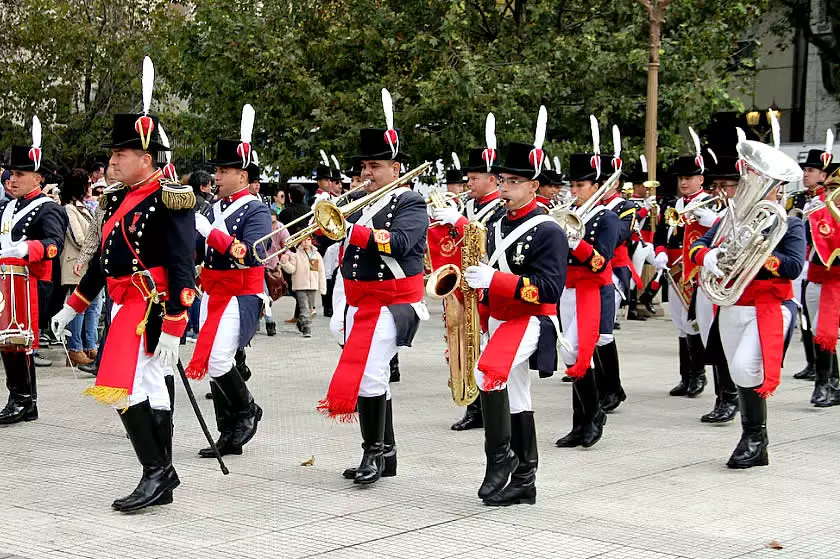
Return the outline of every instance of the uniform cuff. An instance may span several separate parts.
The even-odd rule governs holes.
[[[227,252],[234,239],[235,238],[222,232],[221,230],[214,228],[207,239],[207,244],[214,249],[223,254]]]
[[[594,250],[593,246],[585,240],[580,240],[578,245],[572,252],[573,256],[578,260],[582,262],[586,261],[592,254]]]
[[[693,247],[689,252],[689,258],[696,264],[703,267],[705,256],[711,249],[707,247]]]
[[[33,240],[29,241],[26,241],[26,243],[28,250],[27,258],[29,262],[36,262],[40,261],[44,259],[45,250],[42,242],[37,240]]]
[[[89,300],[79,293],[78,288],[76,288],[68,299],[67,304],[75,311],[80,314],[84,312],[90,304]]]
[[[351,237],[350,235],[349,243],[360,248],[366,248],[370,242],[372,232],[370,228],[362,225],[358,225],[354,224],[352,228]]]
[[[667,249],[664,245],[660,245],[660,246],[655,247],[655,254],[658,255],[662,253],[667,253]]]
[[[489,289],[489,293],[492,301],[496,298],[514,299],[518,288],[520,278],[518,275],[496,271],[493,275]]]
[[[182,337],[186,329],[188,321],[187,310],[177,315],[165,315],[162,326],[161,331],[168,334],[178,337]]]

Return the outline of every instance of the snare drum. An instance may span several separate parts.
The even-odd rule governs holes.
[[[32,328],[32,310],[30,304],[33,296],[31,292],[32,286],[30,272],[22,259],[0,259],[0,351],[25,351],[32,348],[35,338]]]

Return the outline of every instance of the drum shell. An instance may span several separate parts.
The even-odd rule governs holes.
[[[4,259],[0,261],[0,351],[25,351],[32,347],[34,340],[34,335],[31,322],[32,316],[30,304],[32,295],[31,290],[32,286],[29,271],[22,261],[17,259],[10,260]]]

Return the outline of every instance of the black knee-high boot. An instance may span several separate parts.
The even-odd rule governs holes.
[[[241,376],[244,381],[248,381],[251,377],[252,373],[249,367],[246,362],[246,354],[244,349],[239,348],[236,352],[234,358],[236,367]]]
[[[129,408],[119,414],[139,461],[143,467],[143,474],[137,488],[127,497],[114,501],[112,507],[123,512],[132,512],[157,503],[168,493],[171,499],[171,491],[181,484],[171,462],[171,451],[172,423],[170,410],[152,410],[148,401],[128,407]]]
[[[801,332],[803,347],[805,353],[807,365],[802,370],[793,375],[794,379],[805,380],[814,380],[816,372],[816,358],[812,331],[803,329]]]
[[[384,461],[383,457],[384,447],[385,421],[387,405],[385,394],[373,397],[359,397],[357,401],[360,427],[363,440],[362,446],[363,450],[363,456],[359,466],[357,467],[354,479],[355,484],[371,484],[379,480],[384,468]]]
[[[483,420],[481,404],[481,399],[477,398],[475,401],[467,406],[463,417],[451,426],[452,430],[460,431],[483,427]]]
[[[831,377],[833,376],[834,360],[835,355],[815,345],[815,354],[816,358],[814,388],[811,399],[811,403],[817,407],[829,407],[837,404],[837,390],[832,386]]]
[[[705,360],[705,349],[702,341],[702,337],[698,334],[688,335],[687,339],[689,354],[689,380],[685,395],[690,398],[694,398],[701,395],[707,383],[705,369],[706,365]]]
[[[385,425],[383,451],[383,459],[384,465],[381,477],[393,477],[397,475],[397,456],[393,424],[393,412],[392,399],[387,399],[386,405]],[[354,479],[357,469],[356,467],[345,469],[341,475],[346,479]]]
[[[256,404],[245,382],[234,365],[228,373],[213,379],[218,388],[225,397],[229,406],[229,413],[232,424],[230,431],[230,445],[233,449],[242,448],[255,434],[263,413],[261,407]]]
[[[669,394],[672,396],[686,396],[689,382],[690,360],[687,337],[679,337],[679,372],[680,380],[678,384],[670,390]]]
[[[583,413],[583,422],[580,434],[580,445],[585,448],[589,448],[598,442],[602,436],[607,417],[601,408],[599,394],[596,380],[590,369],[585,376],[575,381],[575,385],[577,386]]]
[[[626,395],[621,384],[619,359],[616,342],[614,341],[604,346],[596,347],[595,354],[595,361],[596,367],[600,367],[601,371],[601,376],[596,376],[602,408],[604,412],[609,413],[613,411],[626,399]]]
[[[738,393],[737,388],[732,380],[726,361],[724,360],[719,364],[713,366],[713,375],[716,398],[713,410],[709,413],[702,416],[700,422],[709,423],[718,423],[727,422],[733,419],[738,409]]]
[[[400,382],[401,376],[399,365],[399,357],[397,352],[389,362],[390,373],[389,382],[393,383]]]
[[[6,375],[6,384],[9,394],[7,405],[0,412],[0,424],[11,424],[23,421],[30,421],[38,419],[38,412],[36,402],[37,397],[35,383],[35,369],[33,357],[22,352],[2,352],[2,359]]]
[[[760,396],[753,388],[746,388],[738,387],[742,425],[742,435],[739,442],[728,461],[727,466],[734,469],[743,469],[758,466],[764,466],[769,464],[767,449],[769,442],[766,429],[766,400]]]
[[[581,443],[581,432],[585,421],[582,401],[579,392],[579,386],[577,382],[574,382],[572,388],[573,422],[571,431],[566,435],[556,441],[556,446],[563,448],[570,448],[579,446]],[[588,375],[593,374],[593,370],[589,369],[586,374]]]
[[[231,410],[231,406],[226,395],[219,387],[215,380],[211,378],[210,383],[211,393],[213,398],[214,410],[216,420],[217,428],[220,434],[216,442],[216,447],[221,455],[242,455],[242,447],[232,445],[232,438],[235,421]],[[199,455],[204,458],[215,458],[216,455],[211,447],[207,447],[199,450]]]
[[[478,491],[478,497],[485,499],[501,491],[506,485],[511,474],[518,466],[518,459],[511,447],[511,418],[507,388],[496,391],[481,391],[479,396],[482,400],[482,410],[485,429],[485,443],[486,467],[484,479]]]
[[[537,443],[533,410],[510,415],[512,437],[511,445],[520,463],[511,475],[510,483],[501,491],[485,499],[484,504],[491,506],[508,506],[514,504],[535,504],[536,498],[536,489],[535,484],[538,465],[538,458]]]

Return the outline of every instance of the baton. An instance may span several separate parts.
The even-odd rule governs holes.
[[[217,460],[222,473],[227,476],[230,473],[224,462],[220,453],[209,431],[206,423],[200,410],[188,380],[186,376],[185,371],[180,359],[178,359],[177,368],[186,392],[201,428]]]

